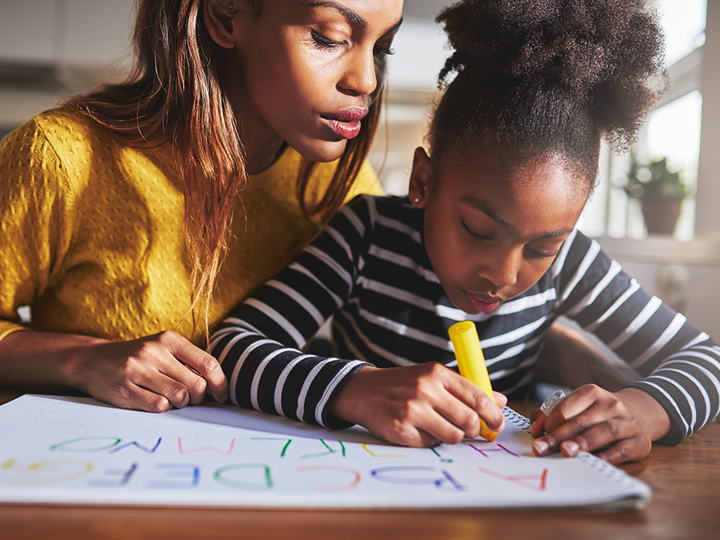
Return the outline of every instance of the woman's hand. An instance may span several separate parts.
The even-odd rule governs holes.
[[[597,452],[598,457],[613,464],[641,460],[650,452],[652,442],[664,436],[670,429],[669,417],[659,403],[648,394],[638,389],[628,388],[612,393],[590,383],[579,388],[558,403],[547,418],[538,408],[532,414],[532,435],[537,439],[533,444],[534,453],[541,457],[561,450],[564,455],[571,457],[582,451]]]
[[[189,404],[199,404],[208,389],[219,403],[227,399],[227,381],[217,360],[174,332],[166,331],[158,334],[127,342],[107,342],[83,351],[73,370],[83,390],[98,399],[126,409],[137,409],[152,412],[163,412],[173,407],[182,408]]]
[[[207,390],[217,401],[224,402],[227,397],[227,381],[217,360],[176,333],[168,331],[128,342],[113,342],[98,338],[78,335],[38,332],[19,331],[6,336],[0,343],[0,380],[4,386],[35,390],[39,389],[74,388],[87,393],[98,399],[123,408],[157,412],[201,402]]]
[[[453,371],[437,363],[428,363],[415,366],[392,368],[365,367],[358,371],[336,398],[329,411],[334,417],[362,425],[376,436],[393,444],[429,447],[438,441],[453,444],[460,442],[464,437],[474,438],[479,434],[481,417],[494,432],[504,430],[504,417],[499,408],[508,402],[502,394],[495,393],[496,404],[474,384]]]

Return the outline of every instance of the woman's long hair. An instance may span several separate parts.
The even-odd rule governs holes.
[[[190,308],[195,326],[195,308],[200,304],[204,314],[206,337],[208,330],[208,318],[214,285],[225,252],[231,212],[246,175],[245,153],[232,108],[225,92],[218,62],[219,48],[210,37],[203,23],[203,10],[207,0],[140,0],[133,35],[135,58],[134,68],[127,80],[118,84],[106,85],[88,94],[72,97],[67,103],[98,122],[116,139],[130,146],[144,148],[172,143],[185,198],[185,243],[192,267]],[[360,136],[348,143],[331,182],[322,198],[308,207],[306,195],[315,163],[303,159],[298,174],[296,193],[305,216],[323,225],[343,203],[366,157],[379,120],[379,112],[382,99],[376,99],[364,121]],[[258,10],[262,0],[250,0]]]

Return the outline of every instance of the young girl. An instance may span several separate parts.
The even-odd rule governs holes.
[[[720,348],[677,313],[649,295],[592,241],[574,228],[595,183],[601,137],[621,147],[630,142],[656,97],[656,80],[661,74],[661,39],[653,14],[639,1],[594,0],[590,2],[463,0],[439,14],[455,50],[441,73],[441,80],[455,74],[435,112],[430,135],[430,154],[416,150],[408,198],[361,197],[343,210],[297,260],[238,307],[211,339],[211,352],[219,359],[229,380],[232,403],[336,428],[357,422],[391,443],[426,446],[437,440],[452,443],[479,434],[478,415],[493,429],[503,429],[499,408],[450,368],[457,367],[446,330],[454,322],[467,319],[476,321],[494,388],[514,399],[525,396],[549,326],[560,315],[568,316],[599,337],[645,377],[612,394],[591,384],[578,388],[547,416],[534,414],[535,453],[594,451],[612,463],[642,459],[656,439],[674,445],[715,417],[720,406]],[[308,340],[332,314],[336,358],[322,358],[300,352]]]
[[[129,80],[71,100],[69,106],[42,113],[5,138],[0,149],[0,385],[20,387],[71,387],[118,406],[154,411],[201,401],[207,388],[220,402],[226,398],[226,380],[217,362],[197,346],[205,342],[207,324],[216,324],[244,297],[291,261],[292,256],[345,201],[360,192],[379,192],[376,176],[365,160],[378,119],[384,62],[402,18],[402,0],[335,0],[329,3],[294,0],[140,0],[135,29],[136,70]],[[16,308],[31,305],[33,332],[23,331]],[[315,165],[340,159],[337,164]]]

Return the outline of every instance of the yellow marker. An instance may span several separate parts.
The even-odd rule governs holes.
[[[475,384],[495,403],[494,397],[483,353],[479,344],[479,340],[475,324],[471,321],[463,321],[450,326],[448,333],[453,344],[461,375]],[[481,428],[480,435],[488,441],[493,441],[498,433],[489,429],[481,418]]]

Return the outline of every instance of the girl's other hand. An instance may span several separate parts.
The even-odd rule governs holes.
[[[670,420],[661,405],[648,394],[638,389],[628,388],[612,393],[592,384],[588,384],[577,389],[557,404],[548,417],[537,408],[532,414],[532,435],[537,439],[533,444],[533,451],[540,457],[560,451],[570,458],[581,451],[596,452],[598,457],[613,464],[642,460],[650,452],[652,442],[666,435],[670,428]]]
[[[227,399],[227,381],[217,360],[176,333],[166,330],[158,334],[127,342],[103,342],[79,349],[71,365],[71,378],[78,381],[77,387],[98,399],[126,409],[136,409],[151,412],[163,412],[173,407],[182,408],[189,404],[199,404],[208,390],[219,403]]]
[[[420,447],[430,447],[438,441],[451,444],[459,443],[464,437],[472,438],[477,437],[480,431],[480,417],[495,431],[501,431],[504,427],[504,417],[499,409],[508,401],[502,394],[495,393],[495,403],[474,384],[453,371],[437,363],[428,363],[414,366],[391,368],[365,367],[358,371],[333,402],[330,412],[334,417],[362,425],[374,435],[393,444]]]

